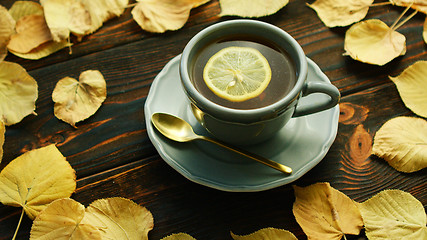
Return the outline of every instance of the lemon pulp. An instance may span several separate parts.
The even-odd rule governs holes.
[[[218,96],[227,100],[235,102],[240,102],[254,98],[261,94],[267,87],[271,79],[271,68],[266,58],[256,49],[248,47],[237,47],[233,46],[222,49],[213,55],[208,61],[204,68],[203,77],[205,83],[212,92]]]

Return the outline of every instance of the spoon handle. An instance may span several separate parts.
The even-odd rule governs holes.
[[[251,159],[259,162],[275,169],[287,174],[291,174],[293,170],[289,167],[276,162],[271,160],[255,154],[247,151],[243,149],[238,148],[234,146],[229,145],[205,136],[200,136],[200,139],[213,143],[232,151],[242,155]]]

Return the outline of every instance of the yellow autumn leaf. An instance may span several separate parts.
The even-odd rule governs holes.
[[[40,4],[30,1],[16,1],[9,10],[10,15],[13,17],[16,22],[15,31],[17,32],[11,36],[11,39],[8,45],[8,49],[13,52],[20,53],[27,53],[41,45],[47,42],[52,40],[51,34],[49,29],[44,18],[43,9]]]
[[[221,11],[220,16],[225,16],[229,15],[245,17],[261,17],[271,15],[275,13],[288,4],[289,0],[253,0],[249,2],[246,0],[219,0]]]
[[[362,215],[365,227],[367,237],[371,240],[386,240],[395,239],[404,240],[427,239],[426,214],[422,203],[415,198],[409,193],[399,190],[384,190],[365,202],[359,204],[359,209]]]
[[[10,52],[19,57],[27,59],[36,60],[47,56],[66,47],[71,45],[65,40],[58,42],[52,41],[52,37],[46,23],[42,6],[36,2],[28,1],[16,1],[12,6],[9,11],[12,16],[16,21],[21,22],[21,27],[20,34],[16,34],[14,37],[18,37],[18,42],[13,42],[8,46]],[[20,46],[25,45],[26,49],[15,48],[17,44]],[[30,20],[31,25],[29,25],[28,20]]]
[[[77,0],[41,0],[40,2],[44,9],[44,12],[47,24],[51,32],[52,37],[54,41],[59,42],[69,38],[71,32],[72,33],[79,37],[85,35],[89,31],[91,23],[90,13],[85,7],[83,3]]]
[[[265,228],[257,231],[251,234],[246,235],[242,236],[236,235],[235,234],[231,232],[231,235],[234,240],[297,240],[297,239],[294,234],[286,230],[273,228]]]
[[[99,229],[92,225],[84,221],[85,211],[85,207],[81,204],[74,200],[69,198],[57,199],[51,203],[42,211],[36,217],[31,228],[30,236],[30,240],[49,239],[82,239],[101,240],[101,233]]]
[[[50,55],[54,53],[67,47],[69,47],[73,45],[65,40],[64,40],[60,42],[50,41],[48,42],[43,44],[27,53],[21,53],[13,51],[9,49],[10,52],[17,56],[25,59],[36,60],[37,60]]]
[[[161,239],[162,240],[196,240],[196,239],[189,235],[190,234],[182,233],[175,233]]]
[[[309,239],[340,239],[346,234],[350,234],[357,235],[363,227],[362,219],[359,211],[355,203],[351,199],[341,192],[331,187],[329,183],[318,183],[305,187],[294,186],[294,190],[296,198],[293,207],[293,213],[298,223],[306,234]]]
[[[1,120],[0,123],[0,163],[1,163],[3,155],[3,146],[5,139],[5,126],[3,122]]]
[[[15,52],[23,53],[27,53],[34,49],[42,44],[52,40],[50,32],[43,15],[28,15],[19,19],[16,23],[15,30],[16,28],[16,33],[12,35],[7,48]]]
[[[7,54],[7,45],[9,42],[11,36],[14,32],[15,25],[15,21],[9,13],[7,9],[4,7],[0,5],[0,62],[2,62],[6,56]]]
[[[399,171],[408,173],[417,171],[427,167],[427,121],[420,118],[400,116],[389,120],[376,132],[371,153],[384,159],[394,168]]]
[[[425,0],[388,0],[393,4],[399,6],[406,7],[410,6],[411,8],[421,12],[425,14],[427,14],[427,1]]]
[[[128,199],[117,197],[112,198],[100,199],[90,204],[87,208],[85,217],[87,221],[99,229],[102,229],[101,234],[103,239],[133,239],[148,240],[148,232],[153,229],[154,223],[153,217],[150,211]]]
[[[35,102],[38,96],[37,83],[26,71],[23,67],[15,63],[4,61],[0,63],[0,115],[2,118],[0,121],[4,122],[6,126],[10,126],[19,122],[26,116],[30,114],[35,114]]]
[[[122,14],[129,3],[129,0],[79,0],[84,4],[86,9],[88,9],[90,15],[91,23],[88,33],[92,33],[98,29],[102,26],[104,22],[114,17],[118,17]]]
[[[74,191],[76,187],[76,177],[74,171],[66,159],[53,143],[45,147],[29,151],[23,154],[9,163],[0,173],[0,201],[5,205],[18,207],[22,207],[28,216],[32,219],[51,202],[57,199],[69,197]]]
[[[405,69],[399,76],[395,77],[389,77],[395,84],[404,104],[416,114],[423,117],[427,118],[427,95],[425,91],[427,88],[427,61],[418,61]]]
[[[44,9],[46,20],[51,32],[53,39],[58,42],[68,38],[71,32],[80,39],[84,36],[92,33],[102,26],[104,22],[115,16],[119,16],[123,13],[125,8],[128,4],[129,0],[41,0],[41,3]]]
[[[170,30],[177,30],[184,26],[188,19],[190,14],[191,9],[198,6],[204,4],[210,0],[137,0],[138,2],[132,10],[132,14],[133,18],[143,30],[151,32],[160,33]]]
[[[47,239],[115,239],[119,240],[126,239],[130,239],[147,240],[149,231],[153,228],[153,218],[151,213],[145,208],[128,199],[116,197],[113,198],[101,199],[96,200],[85,209],[83,205],[72,199],[66,198],[56,200],[49,204],[37,217],[34,221],[31,229],[30,240]]]
[[[382,66],[389,62],[395,58],[406,53],[406,40],[405,36],[395,31],[379,19],[369,19],[352,25],[346,32],[345,37],[344,48],[346,52],[345,54],[348,55],[354,59],[362,62]]]
[[[31,1],[15,1],[9,10],[10,15],[14,18],[15,21],[17,21],[21,18],[30,15],[39,15],[43,16],[44,15],[43,8],[39,3]]]
[[[312,4],[306,4],[315,11],[323,23],[328,27],[347,26],[363,19],[367,15],[370,5],[375,1],[373,0],[317,0]]]
[[[54,108],[54,113],[56,117],[70,124],[75,127],[76,123],[85,119],[93,115],[99,108],[106,98],[107,92],[105,79],[99,71],[95,70],[88,70],[81,73],[78,82],[75,78],[66,77],[58,81],[52,94],[52,98],[55,103]]]

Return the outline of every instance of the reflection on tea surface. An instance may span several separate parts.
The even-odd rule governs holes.
[[[294,86],[297,78],[296,74],[295,65],[288,53],[274,44],[267,40],[259,37],[243,36],[234,36],[229,38],[219,39],[209,44],[200,51],[194,59],[192,66],[192,71],[191,80],[197,90],[208,99],[217,104],[227,107],[237,109],[252,109],[267,106],[278,101],[289,93]],[[270,66],[272,73],[271,80],[267,88],[257,97],[241,102],[233,102],[222,98],[214,94],[206,85],[203,79],[203,71],[206,64],[211,57],[220,50],[231,46],[244,47],[249,47],[257,49],[267,60]]]

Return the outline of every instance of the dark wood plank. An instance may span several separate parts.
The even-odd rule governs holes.
[[[231,239],[229,231],[239,234],[247,234],[265,227],[274,227],[290,230],[300,239],[306,239],[305,235],[293,217],[292,206],[294,199],[292,185],[304,186],[318,182],[330,182],[332,186],[342,191],[356,201],[361,202],[386,189],[399,189],[409,192],[427,208],[427,174],[426,170],[408,174],[397,172],[383,160],[370,155],[373,135],[384,122],[393,117],[405,115],[413,115],[402,103],[393,84],[386,84],[344,97],[341,104],[341,116],[337,138],[324,160],[295,183],[270,190],[256,193],[237,193],[223,192],[195,184],[177,173],[156,155],[129,163],[100,173],[78,179],[78,189],[72,197],[86,206],[96,199],[117,196],[129,198],[146,207],[154,214],[155,226],[149,235],[151,239],[159,239],[171,233],[187,232],[197,239]],[[0,234],[0,239],[10,239],[19,216],[19,209],[3,206],[0,210]],[[29,233],[31,222],[27,218],[20,232],[20,239],[26,239]],[[69,160],[73,163],[76,159],[72,155]],[[363,232],[358,239],[365,238]]]
[[[160,158],[149,140],[146,132],[143,106],[153,80],[167,62],[180,53],[189,39],[206,26],[236,17],[219,17],[219,1],[213,1],[193,10],[187,24],[182,29],[162,34],[154,34],[142,31],[132,19],[129,8],[121,17],[106,22],[102,28],[73,46],[73,55],[64,50],[38,61],[25,60],[9,55],[6,60],[21,63],[37,81],[39,86],[39,97],[37,103],[37,116],[28,116],[20,123],[7,128],[3,159],[0,169],[22,153],[55,142],[77,172],[78,188],[73,198],[86,205],[99,198],[118,196],[129,198],[146,207],[154,214],[155,228],[150,234],[150,239],[159,239],[171,233],[186,232],[198,239],[230,239],[229,230],[239,234],[247,234],[264,227],[276,227],[290,230],[300,239],[307,238],[292,216],[293,191],[290,185],[259,193],[231,193],[214,190],[191,182],[174,171]],[[403,104],[395,88],[387,77],[397,75],[406,67],[418,60],[427,60],[426,47],[421,35],[425,15],[419,14],[398,30],[407,37],[407,54],[382,67],[373,66],[355,61],[346,56],[342,56],[346,27],[329,29],[319,20],[314,11],[306,6],[304,1],[291,0],[287,6],[274,15],[259,19],[278,26],[287,31],[301,44],[308,57],[315,61],[342,93],[341,116],[337,138],[325,159],[317,166],[295,183],[300,187],[325,180],[357,201],[363,201],[384,189],[393,188],[410,192],[427,208],[427,170],[409,174],[399,173],[381,159],[370,155],[373,136],[382,124],[391,118],[403,115],[414,115]],[[77,130],[53,116],[52,91],[57,81],[66,76],[78,78],[79,73],[88,69],[99,69],[107,81],[108,95],[106,101],[95,115],[77,125]],[[11,239],[20,214],[19,209],[1,205],[0,210],[0,239]],[[384,6],[370,9],[367,18],[379,18],[390,25],[404,8]],[[18,239],[28,239],[31,221],[25,217]],[[1,4],[7,7],[14,1],[4,0]]]
[[[30,71],[31,75],[39,82],[39,97],[36,111],[39,115],[26,117],[23,122],[8,128],[3,165],[25,151],[51,143],[57,143],[64,153],[76,159],[71,161],[79,162],[78,175],[84,176],[115,166],[148,156],[153,154],[153,148],[147,146],[147,139],[143,114],[143,106],[152,80],[169,60],[180,53],[189,39],[206,26],[206,23],[184,28],[175,32],[169,32],[131,43],[97,52],[63,62],[61,62]],[[397,74],[410,64],[426,57],[426,52],[420,50],[425,44],[419,41],[409,44],[407,55],[383,67],[372,66],[354,61],[342,55],[342,32],[335,36],[337,30],[329,30],[323,27],[319,19],[312,23],[307,18],[317,17],[311,9],[293,2],[277,14],[263,19],[276,24],[285,29],[291,28],[290,33],[295,32],[308,56],[314,60],[325,72],[334,84],[339,87],[343,96],[364,88],[390,82],[387,76]],[[103,73],[107,81],[108,96],[106,102],[94,116],[79,124],[77,130],[53,117],[53,105],[51,95],[56,82],[66,76],[77,77],[81,72],[88,69],[98,69]],[[314,33],[300,33],[304,22],[309,22],[308,26],[313,29],[317,27],[322,30]],[[306,17],[293,23],[288,15],[296,16],[301,15]],[[114,146],[107,154],[103,151],[105,143]],[[414,35],[421,37],[418,33],[420,26],[416,25]],[[82,141],[87,143],[80,147]]]

